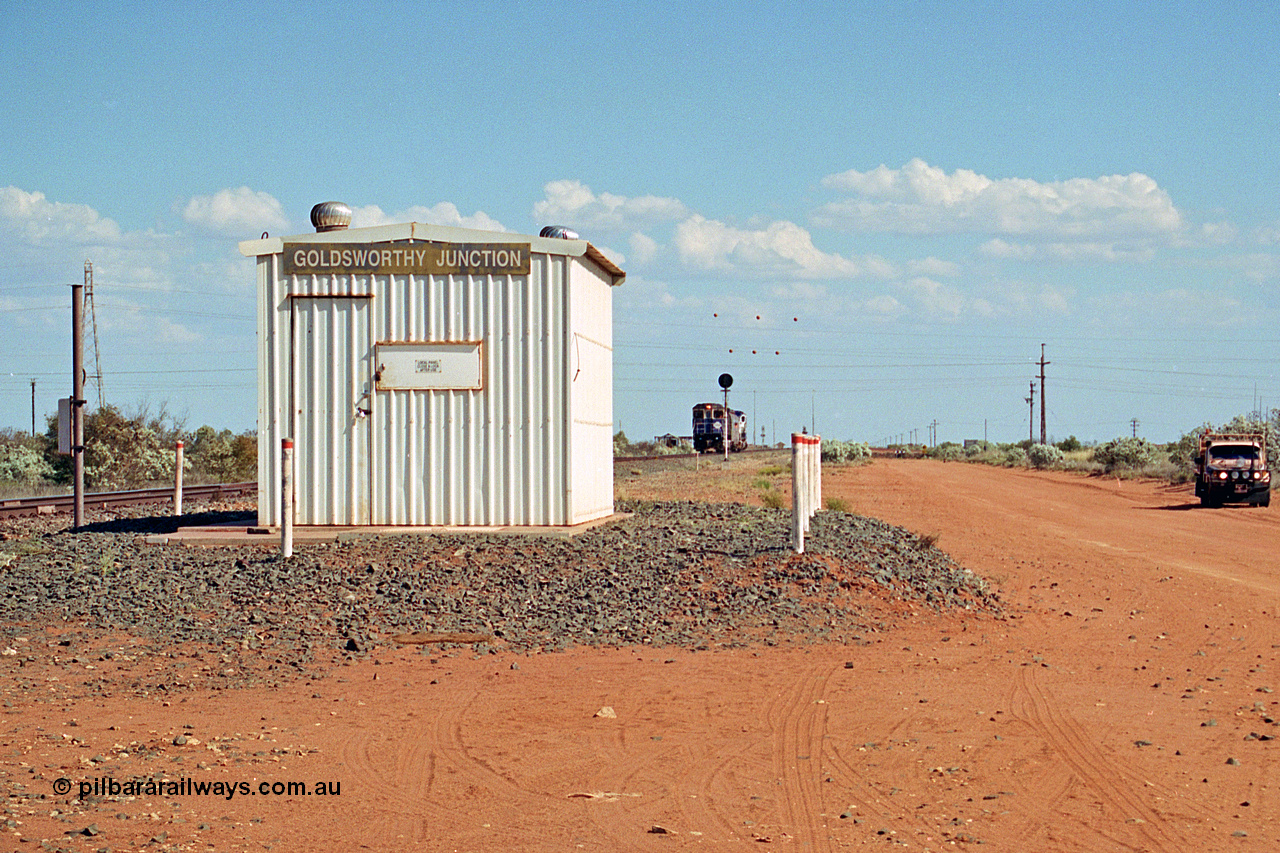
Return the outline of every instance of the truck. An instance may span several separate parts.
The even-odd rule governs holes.
[[[1195,493],[1202,506],[1217,507],[1229,502],[1245,503],[1263,507],[1270,506],[1271,475],[1267,463],[1266,435],[1262,432],[1232,433],[1218,433],[1206,432],[1200,436],[1197,455],[1194,462],[1195,474]]]

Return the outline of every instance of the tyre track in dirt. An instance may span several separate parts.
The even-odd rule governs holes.
[[[827,851],[831,849],[824,813],[821,785],[827,727],[827,710],[824,697],[834,670],[813,667],[806,669],[771,701],[764,715],[772,730],[772,763],[782,784],[781,811],[782,825],[789,828],[801,850]]]
[[[893,820],[898,813],[888,807],[877,789],[867,776],[858,770],[854,762],[845,756],[844,751],[835,744],[828,743],[824,757],[831,769],[845,784],[840,789],[846,803],[841,808],[852,806],[857,808],[859,818],[875,817],[885,821]]]
[[[389,777],[382,772],[383,763],[375,758],[373,752],[374,735],[361,729],[343,742],[340,751],[344,767],[355,776],[355,781],[370,791],[368,799],[376,804],[377,823],[371,827],[371,837],[396,837],[403,834],[402,827],[407,824],[410,838],[419,844],[427,839],[429,828],[435,820],[445,816],[446,810],[431,803],[430,795],[435,773],[435,757],[423,739],[415,739],[407,750],[402,750],[393,756],[394,771]]]
[[[628,851],[645,849],[633,837],[645,820],[644,816],[668,804],[673,808],[671,789],[654,769],[671,763],[666,751],[642,752],[628,748],[625,724],[604,732],[594,731],[588,736],[588,743],[595,748],[597,758],[588,789],[569,793],[569,797],[583,800],[582,813],[584,822],[594,827],[601,836],[608,839],[612,850]],[[652,792],[660,788],[667,792],[660,796],[646,795],[644,791]]]
[[[473,754],[463,735],[462,724],[464,718],[477,716],[472,710],[483,694],[475,689],[467,696],[451,706],[442,709],[436,719],[433,746],[450,765],[471,784],[501,798],[503,804],[541,811],[548,806],[548,800],[557,799],[554,795],[522,785]]]
[[[370,827],[370,838],[389,840],[406,836],[418,844],[439,839],[439,827],[455,824],[459,795],[474,805],[499,800],[505,805],[517,803],[536,816],[547,812],[549,795],[522,787],[470,753],[463,736],[461,722],[481,693],[475,691],[424,719],[416,718],[396,732],[379,736],[361,729],[343,742],[340,749],[344,765],[367,791],[367,797],[378,816],[376,824]],[[504,839],[515,844],[527,836],[528,826],[490,826],[482,828],[488,841]],[[463,835],[480,831],[473,827]]]
[[[714,828],[725,840],[735,842],[743,841],[745,827],[740,815],[735,822],[732,804],[728,809],[722,808],[719,793],[724,779],[731,775],[731,771],[742,764],[747,756],[758,749],[758,742],[747,742],[725,753],[717,755],[708,753],[686,765],[687,769],[674,780],[674,789],[677,793],[679,807],[690,828],[695,827],[705,836],[708,828]]]
[[[1115,809],[1123,815],[1126,825],[1133,827],[1133,837],[1112,839],[1134,851],[1150,850],[1180,853],[1188,849],[1187,841],[1144,800],[1123,770],[1121,760],[1095,743],[1080,724],[1058,704],[1051,694],[1041,685],[1035,667],[1026,666],[1019,670],[1008,703],[1010,713],[1037,733],[1048,746],[1101,801],[1104,809]]]

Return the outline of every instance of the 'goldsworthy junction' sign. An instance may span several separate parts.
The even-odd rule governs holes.
[[[384,242],[380,243],[285,243],[283,249],[283,275],[338,275],[361,274],[413,275],[529,275],[531,245],[527,243],[459,244]]]

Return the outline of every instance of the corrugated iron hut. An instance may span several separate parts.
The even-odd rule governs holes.
[[[612,440],[612,290],[626,274],[592,245],[564,229],[545,229],[539,237],[410,223],[350,230],[347,206],[329,202],[313,209],[314,234],[242,242],[240,252],[258,260],[259,525],[280,524],[281,439],[295,440],[295,523],[299,525],[366,525],[554,526],[578,524],[613,513]]]

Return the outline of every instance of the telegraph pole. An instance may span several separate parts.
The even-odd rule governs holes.
[[[31,433],[33,439],[36,434],[36,378],[30,379],[31,387]]]
[[[1023,400],[1029,404],[1029,442],[1034,444],[1034,418],[1035,380],[1030,381],[1029,396]]]
[[[1137,436],[1137,429],[1139,425],[1139,419],[1133,418],[1131,420],[1132,434],[1135,439]]]
[[[1038,363],[1040,367],[1040,442],[1042,445],[1047,444],[1046,423],[1045,376],[1045,366],[1050,363],[1045,360],[1045,345],[1043,342],[1041,346],[1042,349],[1041,358]]]

